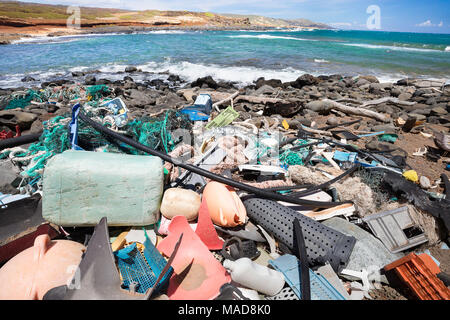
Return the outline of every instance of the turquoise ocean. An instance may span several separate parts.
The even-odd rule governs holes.
[[[279,30],[262,31],[189,31],[167,30],[130,34],[100,34],[54,37],[25,38],[8,45],[0,46],[0,88],[37,85],[19,81],[27,74],[41,82],[70,76],[73,71],[99,70],[103,73],[99,78],[122,79],[124,74],[116,74],[127,66],[133,65],[151,73],[142,76],[143,80],[155,78],[152,73],[167,72],[178,75],[188,82],[209,74],[217,80],[233,81],[243,84],[248,84],[261,77],[291,81],[305,73],[316,75],[340,74],[345,75],[371,74],[386,82],[408,77],[450,79],[450,34],[430,34],[368,31],[314,30]]]

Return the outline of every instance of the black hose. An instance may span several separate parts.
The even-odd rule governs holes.
[[[184,163],[177,159],[175,159],[168,155],[160,152],[115,132],[94,121],[81,112],[80,111],[79,118],[90,125],[96,130],[112,137],[146,153],[160,158],[163,160],[212,180],[225,184],[230,186],[259,196],[267,199],[271,199],[277,201],[282,201],[299,205],[318,208],[330,208],[347,203],[351,203],[350,201],[344,202],[323,202],[299,199],[264,190],[245,184],[236,181],[213,173],[196,166]]]
[[[306,190],[294,193],[293,195],[298,196],[302,196],[310,194],[313,191],[321,190],[326,188],[350,174],[357,170],[360,166],[359,164],[356,164],[348,170],[339,176],[331,180],[319,185],[313,187]]]
[[[41,135],[42,135],[42,131],[40,132],[35,134],[25,135],[8,139],[2,140],[0,140],[0,150],[6,149],[7,148],[11,148],[15,147],[34,142],[38,141]]]

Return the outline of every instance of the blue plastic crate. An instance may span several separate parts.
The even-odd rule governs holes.
[[[301,299],[301,272],[300,261],[294,255],[284,255],[275,260],[270,260],[269,263],[271,265],[277,270],[283,273],[286,281],[293,290],[297,296]],[[346,300],[322,275],[318,275],[309,268],[310,274],[311,300]]]
[[[146,239],[145,244],[144,255],[139,251],[135,243],[124,249],[117,251],[114,253],[116,257],[119,270],[122,277],[123,285],[124,288],[129,290],[132,283],[135,282],[139,284],[136,289],[136,292],[144,294],[155,285],[157,279],[161,273],[167,262],[153,244],[145,233]],[[168,271],[161,280],[155,289],[155,292],[160,291],[166,284],[173,272],[173,268],[171,266]]]

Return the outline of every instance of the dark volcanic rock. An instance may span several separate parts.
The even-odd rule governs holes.
[[[282,81],[278,79],[273,79],[267,80],[266,81],[264,77],[260,77],[262,78],[257,79],[256,84],[256,89],[258,89],[265,85],[275,88],[278,87],[282,87],[283,85]]]
[[[85,85],[94,85],[96,84],[96,80],[95,76],[91,75],[89,77],[88,75],[85,79]]]
[[[30,76],[26,76],[20,80],[23,82],[30,82],[35,81],[37,80]]]
[[[289,83],[292,87],[300,89],[304,87],[304,86],[315,85],[319,83],[320,81],[321,80],[309,74],[304,74],[298,78],[293,82]]]
[[[137,72],[138,70],[137,68],[133,66],[128,66],[130,67],[126,67],[125,70],[126,73],[130,73]]]
[[[85,75],[85,73],[80,71],[74,71],[73,73],[72,71],[72,76],[75,77],[81,77]]]
[[[191,83],[191,87],[203,87],[203,85],[205,85],[210,88],[215,89],[219,88],[217,82],[210,76],[206,76],[208,77],[199,78],[195,81]]]
[[[171,76],[170,74],[167,80],[170,82],[181,82],[181,78],[177,75],[175,75],[171,74]]]

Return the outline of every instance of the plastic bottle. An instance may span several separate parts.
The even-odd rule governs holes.
[[[270,296],[275,295],[281,291],[285,283],[284,275],[280,272],[255,263],[248,258],[242,258],[235,261],[227,260],[224,261],[223,266],[230,272],[232,280],[251,289],[257,290],[257,291]]]

